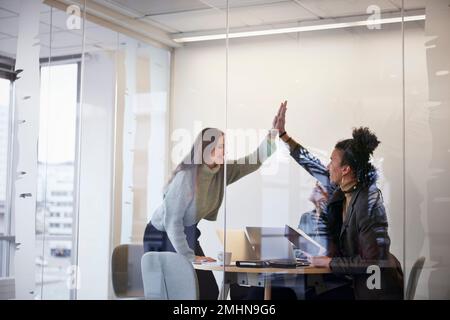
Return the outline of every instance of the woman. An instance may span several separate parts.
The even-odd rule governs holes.
[[[400,264],[396,258],[390,253],[390,242],[387,219],[381,191],[376,186],[377,172],[370,162],[370,158],[380,142],[375,135],[366,128],[353,129],[353,138],[340,141],[336,144],[331,156],[331,160],[327,167],[287,134],[285,130],[285,115],[287,108],[287,100],[281,105],[276,118],[277,128],[280,132],[280,137],[289,147],[291,156],[308,172],[316,178],[325,187],[330,196],[323,218],[326,226],[328,237],[328,255],[324,257],[312,257],[312,264],[319,267],[330,267],[333,273],[349,275],[353,279],[354,295],[356,299],[403,299],[403,275]],[[377,277],[371,277],[374,271],[370,266],[378,266],[380,271],[379,283]]]
[[[254,153],[234,162],[227,163],[226,170],[224,170],[224,133],[218,129],[212,128],[206,128],[199,134],[190,152],[176,168],[166,187],[162,205],[156,210],[146,228],[144,236],[144,251],[170,251],[180,253],[192,262],[211,261],[216,260],[205,256],[199,242],[200,232],[196,225],[203,219],[215,221],[222,202],[224,191],[224,171],[226,171],[226,184],[230,184],[251,173],[258,169],[261,165],[275,150],[276,131],[272,129],[259,147]],[[197,270],[200,294],[200,299],[218,299],[218,287],[212,272]],[[274,121],[274,126],[278,125]]]

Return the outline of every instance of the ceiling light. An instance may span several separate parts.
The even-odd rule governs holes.
[[[347,22],[315,25],[284,28],[280,28],[254,31],[238,32],[232,32],[228,34],[228,38],[237,38],[259,36],[281,34],[302,32],[323,30],[347,28],[351,27],[364,26],[378,25],[396,23],[402,22],[402,17],[395,17],[393,18],[388,18]],[[193,36],[189,36],[172,39],[177,43],[193,42],[226,39],[226,33],[220,34],[203,35]],[[424,15],[415,15],[413,16],[407,16],[403,18],[404,22],[425,20],[426,16]]]

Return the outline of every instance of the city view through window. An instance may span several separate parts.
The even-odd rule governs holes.
[[[73,263],[74,207],[74,174],[76,131],[76,117],[78,90],[78,63],[54,65],[41,67],[41,95],[38,164],[38,184],[36,218],[36,283],[38,291],[37,299],[68,299],[70,295],[70,288],[67,283],[70,272],[70,267]]]

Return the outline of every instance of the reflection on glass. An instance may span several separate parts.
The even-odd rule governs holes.
[[[405,229],[405,272],[408,277],[408,286],[405,299],[450,299],[450,257],[448,247],[450,240],[450,214],[450,157],[450,125],[450,93],[448,89],[450,85],[450,0],[428,1],[424,2],[426,19],[423,23],[407,24],[405,30],[405,117],[406,121],[405,136],[406,159],[405,164],[405,192],[406,196]],[[404,0],[405,7],[415,6],[416,1]]]
[[[403,256],[403,232],[402,163],[401,152],[403,144],[401,133],[402,119],[401,3],[377,1],[371,3],[340,1],[337,7],[333,1],[300,1],[291,2],[256,4],[250,7],[230,3],[229,19],[230,27],[228,66],[228,88],[227,123],[229,128],[254,130],[263,126],[263,121],[277,115],[272,109],[281,101],[288,100],[286,126],[280,129],[283,141],[273,160],[273,172],[252,176],[227,190],[227,227],[245,230],[249,226],[283,229],[287,226],[303,230],[305,234],[328,249],[331,237],[337,243],[340,252],[329,253],[332,263],[345,258],[384,260],[391,252],[400,260]],[[353,127],[369,127],[382,142],[375,152],[373,162],[380,171],[379,185],[385,198],[386,214],[380,214],[379,224],[384,226],[389,219],[389,236],[379,237],[380,245],[372,243],[373,247],[383,253],[379,256],[371,254],[361,246],[349,248],[345,231],[340,235],[345,219],[341,212],[329,213],[333,190],[330,186],[328,169],[325,167],[337,142],[351,136]],[[354,295],[351,283],[342,278],[345,273],[327,271],[327,275],[315,274],[313,269],[309,275],[267,275],[261,283],[253,282],[250,290],[239,288],[233,296],[237,298],[248,297],[264,298],[272,288],[272,298],[293,298],[292,291],[296,299],[350,298]],[[321,183],[328,205],[318,205],[317,192],[310,194],[317,182]],[[313,265],[321,268],[330,266],[330,258],[312,259]],[[348,268],[346,275],[355,278],[356,287],[365,286],[365,281]],[[330,224],[326,217],[331,214],[342,224]],[[205,41],[204,51],[212,50],[214,41]],[[266,249],[274,251],[274,241],[267,241]],[[298,139],[303,148],[293,148],[293,139]],[[295,247],[296,254],[303,258],[308,256]],[[348,231],[347,235],[357,241],[358,235]],[[393,279],[391,285],[401,283],[401,277]],[[407,16],[415,16],[414,11],[407,11]],[[361,211],[367,215],[372,214],[365,210]],[[254,19],[249,20],[249,11]],[[375,226],[371,232],[376,235]],[[374,290],[372,297],[378,297]]]
[[[18,297],[45,299],[175,298],[173,288],[193,299],[287,299],[400,298],[403,288],[407,299],[448,298],[450,264],[448,254],[448,151],[449,37],[448,0],[424,1],[419,0],[361,1],[333,0],[266,1],[75,1],[67,12],[60,1],[0,1],[0,277],[8,271],[9,232],[15,231],[22,245],[15,253]],[[6,68],[22,67],[21,79],[14,83],[14,100],[10,95],[10,81],[2,78]],[[9,217],[7,199],[11,184],[16,188],[13,217]],[[8,143],[14,128],[16,157],[8,158],[11,148]],[[286,99],[290,102],[286,116],[275,109]],[[79,15],[83,4],[90,6],[86,22]],[[12,109],[17,110],[17,129],[10,124]],[[76,286],[72,282],[75,265],[79,270]],[[351,130],[368,127],[380,143],[368,132]],[[36,212],[35,222],[21,221]],[[383,268],[378,282],[374,266]],[[267,133],[271,127],[277,130],[278,138]],[[184,274],[189,282],[173,281]],[[242,271],[242,266],[266,268]],[[141,257],[146,252],[145,267],[141,269]],[[175,274],[166,279],[162,269]]]
[[[167,117],[168,111],[170,63],[170,53],[165,49],[155,47],[122,34],[118,34],[118,46],[116,56],[117,78],[116,107],[116,124],[115,129],[116,141],[115,156],[116,162],[114,175],[115,183],[113,245],[113,262],[114,270],[126,270],[122,279],[118,272],[113,271],[112,278],[115,298],[134,297],[143,298],[144,294],[143,282],[140,265],[140,259],[143,253],[143,236],[149,217],[161,201],[166,168],[167,141],[166,137],[168,129]],[[122,286],[123,277],[128,279],[128,286]]]
[[[205,254],[200,244],[199,240],[201,233],[197,226],[201,220],[216,221],[223,198],[225,185],[231,184],[259,169],[264,161],[273,154],[276,149],[275,144],[276,132],[268,133],[257,150],[243,158],[236,160],[231,160],[226,163],[226,179],[224,167],[225,141],[228,135],[216,128],[205,128],[199,133],[190,149],[174,170],[165,189],[163,203],[154,213],[147,227],[144,237],[144,251],[171,251],[182,255],[193,263],[214,262],[215,259]],[[219,292],[216,282],[211,271],[198,271],[197,274],[199,283],[200,299],[217,299]],[[184,139],[190,137],[185,135]]]

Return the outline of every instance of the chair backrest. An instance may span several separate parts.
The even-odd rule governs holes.
[[[125,244],[117,246],[113,251],[112,258],[112,282],[115,295],[119,298],[140,298],[144,297],[144,293],[141,269],[141,258],[144,253],[143,246],[139,244]]]
[[[148,252],[143,255],[141,263],[145,298],[153,300],[197,300],[199,297],[199,292],[197,278],[195,271],[191,263],[183,256],[179,254],[171,252]]]
[[[424,265],[425,259],[425,257],[421,257],[416,260],[416,261],[413,266],[410,273],[407,285],[406,294],[406,300],[413,300],[415,295],[417,285],[418,281],[419,278]]]

